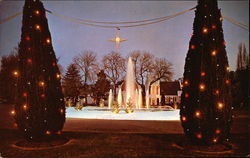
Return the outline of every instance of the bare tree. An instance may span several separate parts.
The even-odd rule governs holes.
[[[95,81],[96,77],[96,73],[97,74],[99,69],[98,66],[97,62],[96,55],[93,51],[83,51],[82,53],[77,56],[73,59],[74,62],[80,70],[83,76],[83,84],[86,85],[89,83],[87,82],[91,82]]]
[[[116,87],[118,82],[122,80],[124,76],[124,72],[126,71],[125,66],[125,59],[119,53],[112,51],[112,52],[105,56],[103,58],[102,63],[103,61],[103,66],[104,70],[114,89],[114,94],[116,97]]]
[[[152,72],[154,64],[154,55],[151,54],[151,53],[144,51],[140,51],[136,50],[138,51],[132,51],[134,52],[130,53],[130,56],[134,62],[135,73],[137,82],[141,87],[142,89],[142,94],[144,97],[146,93],[145,90],[146,79],[148,75],[148,74]]]
[[[137,70],[138,68],[137,67],[139,58],[141,57],[141,51],[140,50],[136,50],[132,52],[131,52],[128,57],[131,57],[134,63],[134,71],[137,79]]]
[[[162,79],[166,80],[167,81],[171,80],[173,75],[172,68],[172,64],[165,59],[166,58],[156,58],[154,63],[152,75],[153,77],[152,81],[150,82],[150,86],[157,81],[161,80]]]
[[[238,48],[237,63],[237,70],[243,70],[248,68],[249,66],[249,56],[246,50],[245,44],[241,43],[240,43]]]

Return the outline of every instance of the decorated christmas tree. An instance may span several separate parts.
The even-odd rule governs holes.
[[[189,45],[189,50],[186,57],[183,85],[183,91],[181,101],[181,106],[180,115],[183,128],[186,135],[193,143],[204,144],[209,144],[220,143],[228,139],[232,120],[231,109],[231,99],[229,75],[229,69],[227,56],[225,48],[225,44],[222,27],[222,18],[220,10],[218,7],[217,0],[198,0],[198,4],[196,9],[194,22],[193,25],[193,33]]]
[[[15,111],[13,111],[18,128],[20,129],[28,140],[40,141],[41,140],[46,140],[51,137],[61,133],[65,120],[65,109],[60,80],[60,73],[57,65],[57,61],[54,50],[53,51],[51,36],[49,30],[44,7],[41,1],[37,0],[26,0],[23,10],[22,32],[21,37],[21,41],[19,45],[19,66],[18,91],[17,102],[15,107]]]

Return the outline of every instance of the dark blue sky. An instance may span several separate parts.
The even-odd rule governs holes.
[[[165,22],[141,27],[120,29],[120,36],[129,40],[121,44],[121,52],[125,57],[130,52],[134,50],[146,50],[158,57],[164,57],[173,63],[174,73],[174,78],[182,77],[185,59],[191,34],[194,17],[194,11],[190,12]],[[165,16],[189,9],[197,5],[197,1],[43,1],[45,8],[68,16],[98,21],[132,21]],[[59,63],[65,67],[71,62],[73,57],[85,50],[92,50],[98,54],[98,59],[115,49],[115,44],[107,41],[115,36],[115,29],[101,28],[93,27],[69,22],[49,14],[47,14],[54,49],[57,55],[60,59]],[[226,48],[228,55],[230,67],[233,71],[235,69],[238,44],[243,41],[246,45],[248,53],[249,51],[249,32],[230,23],[224,19],[223,23],[224,35],[227,44]],[[18,16],[13,20],[0,24],[0,56],[9,54],[14,46],[15,47],[20,40],[22,16]],[[222,10],[222,14],[229,16],[245,24],[249,25],[249,1],[220,1],[219,6]],[[24,1],[0,1],[0,20],[22,10]]]

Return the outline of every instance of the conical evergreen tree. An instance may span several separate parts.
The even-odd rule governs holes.
[[[193,25],[193,33],[189,45],[189,50],[187,54],[184,73],[183,90],[181,101],[181,106],[180,115],[183,128],[186,135],[192,142],[200,144],[210,144],[217,143],[228,140],[232,120],[231,109],[231,99],[229,75],[229,69],[227,56],[225,48],[225,44],[222,27],[222,18],[220,10],[217,5],[217,0],[198,0],[198,4],[196,9],[194,22]]]
[[[77,97],[80,95],[80,90],[82,87],[81,77],[80,72],[75,64],[71,64],[67,67],[67,71],[64,77],[63,78],[63,89],[65,97],[69,97],[73,99],[74,100],[74,104],[76,104],[75,102]]]
[[[24,134],[28,140],[44,140],[53,136],[61,133],[65,119],[65,108],[60,79],[60,75],[55,54],[51,42],[51,36],[49,30],[44,7],[40,0],[26,0],[23,10],[22,32],[21,37],[21,41],[19,45],[19,66],[20,76],[18,82],[18,90],[17,103],[15,107],[15,116],[16,122],[19,128]]]

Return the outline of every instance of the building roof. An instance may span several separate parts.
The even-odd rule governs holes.
[[[181,89],[179,81],[167,82],[167,81],[165,82],[160,82],[160,95],[177,95],[177,91],[180,91]]]

